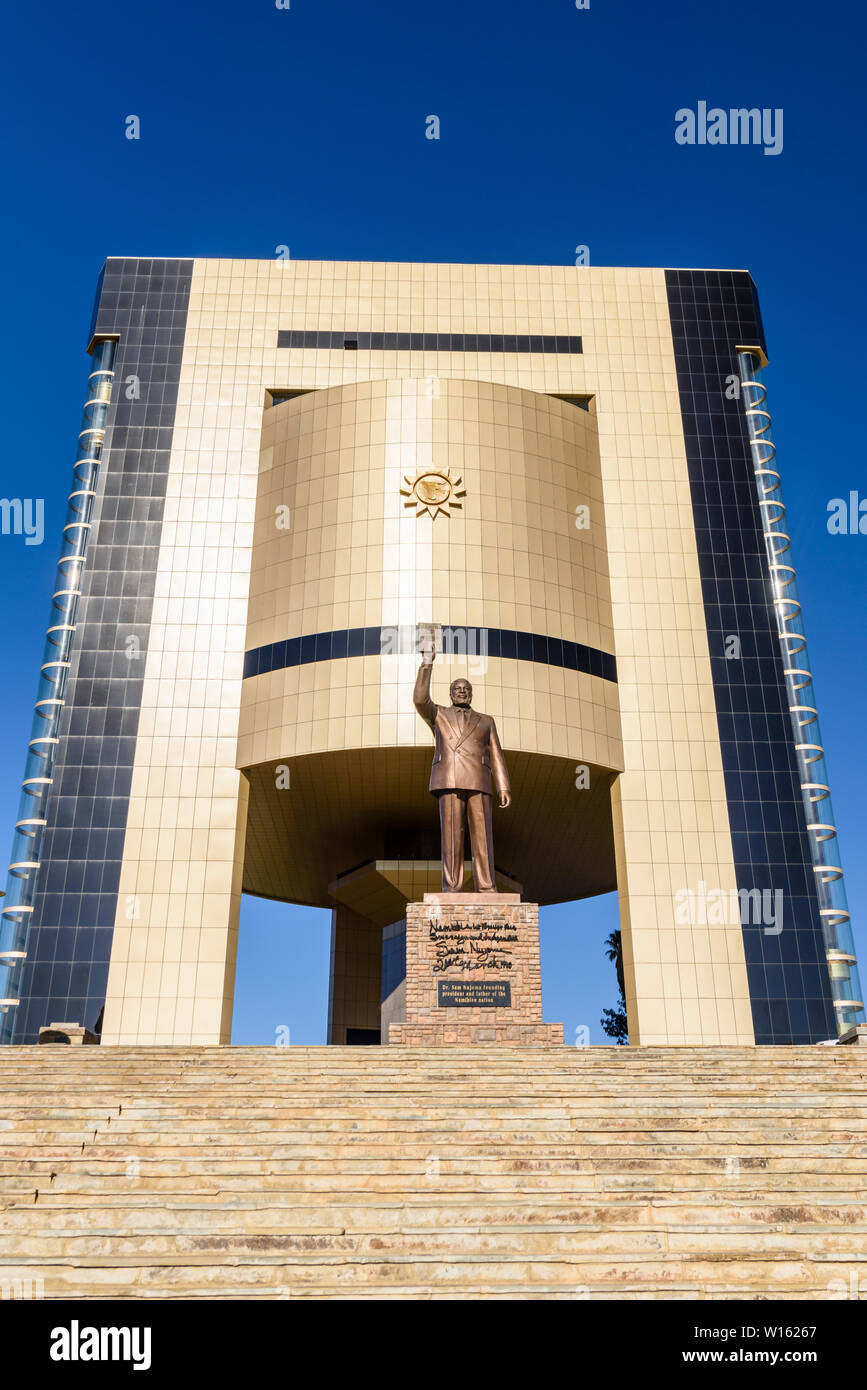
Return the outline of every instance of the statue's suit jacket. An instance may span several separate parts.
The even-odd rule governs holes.
[[[417,711],[433,731],[435,738],[435,751],[429,786],[431,792],[458,790],[481,792],[491,795],[495,786],[499,794],[510,792],[509,777],[493,717],[473,710],[466,711],[465,728],[461,729],[461,715],[455,706],[438,706],[430,697],[432,665],[421,665],[417,676],[413,698]]]

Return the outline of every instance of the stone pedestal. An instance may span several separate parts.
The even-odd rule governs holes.
[[[406,998],[404,1019],[390,1022],[387,1043],[415,1046],[493,1044],[515,1045],[564,1043],[563,1025],[542,1023],[538,904],[522,903],[518,894],[483,893],[425,894],[423,901],[406,905]]]
[[[38,1040],[39,1044],[91,1045],[99,1045],[100,1040],[98,1036],[82,1025],[65,1022],[52,1023],[47,1027],[40,1027]]]

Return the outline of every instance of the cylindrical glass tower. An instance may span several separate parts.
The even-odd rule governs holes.
[[[98,339],[92,348],[93,365],[90,373],[57,572],[12,849],[5,900],[0,917],[0,1043],[11,1043],[40,864],[40,855],[65,694],[104,435],[113,382],[116,339]]]
[[[751,451],[780,643],[799,775],[838,1030],[840,1034],[865,1020],[865,1016],[824,755],[796,579],[786,527],[786,516],[764,383],[761,379],[762,360],[756,350],[740,349],[738,357],[742,396],[751,445]]]

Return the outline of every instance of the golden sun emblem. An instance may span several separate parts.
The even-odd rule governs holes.
[[[417,516],[426,511],[432,518],[441,513],[449,517],[451,508],[462,508],[462,500],[466,494],[461,477],[452,475],[450,471],[429,469],[413,478],[406,474],[404,479],[405,487],[401,488],[401,494],[407,499],[404,505],[408,507],[415,507]]]

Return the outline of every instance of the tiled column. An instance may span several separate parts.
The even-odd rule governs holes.
[[[381,1021],[382,944],[383,928],[343,905],[339,905],[333,910],[329,998],[329,1017],[328,1042],[343,1046],[347,1041],[347,1029],[379,1030]]]
[[[128,839],[153,858],[125,859],[119,898],[121,919],[116,923],[102,1038],[104,1044],[228,1043],[231,1039],[232,1012],[248,791],[247,779],[230,769],[201,774],[200,784],[229,791],[232,781],[236,795],[220,797],[220,809],[203,799],[197,812],[195,798],[178,798],[177,821],[163,830],[149,824],[146,798],[132,798],[130,816],[139,822],[128,827]],[[195,824],[206,807],[211,824]]]

